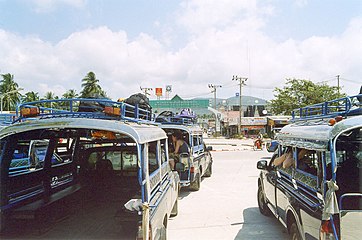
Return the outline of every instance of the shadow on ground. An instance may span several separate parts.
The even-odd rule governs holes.
[[[279,221],[273,216],[269,217],[264,216],[260,213],[258,208],[254,207],[255,208],[248,208],[243,211],[243,221],[232,223],[232,225],[240,225],[241,227],[238,233],[233,240],[256,239],[260,240],[267,239],[274,239],[285,240],[289,239],[288,236],[287,231]]]

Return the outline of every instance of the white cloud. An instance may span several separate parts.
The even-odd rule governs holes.
[[[301,41],[291,39],[281,42],[275,41],[262,31],[266,24],[261,16],[251,14],[247,16],[236,18],[232,8],[226,4],[219,6],[221,14],[209,22],[200,21],[198,27],[189,26],[193,34],[185,45],[176,50],[171,50],[160,40],[148,34],[140,33],[137,38],[130,40],[125,31],[112,31],[106,26],[82,30],[73,34],[54,45],[32,36],[23,37],[0,29],[0,73],[13,73],[19,85],[27,91],[37,91],[42,96],[48,91],[53,91],[59,96],[69,89],[81,90],[81,79],[90,71],[94,71],[105,91],[114,99],[125,97],[140,91],[140,87],[164,87],[170,84],[173,88],[173,94],[189,97],[201,96],[207,97],[209,83],[225,85],[217,93],[219,97],[231,97],[238,91],[238,86],[231,79],[234,74],[249,78],[243,94],[271,99],[273,93],[270,89],[283,86],[286,78],[294,78],[310,79],[316,82],[333,78],[337,75],[341,75],[345,91],[349,94],[355,94],[360,85],[344,81],[343,78],[357,81],[362,75],[362,49],[359,45],[362,41],[362,19],[354,19],[340,36],[324,37],[315,36]],[[187,22],[188,16],[193,17],[194,11],[186,11],[184,7],[181,12],[186,15],[179,15],[186,27],[193,21]],[[200,10],[201,15],[207,16],[211,10]],[[239,6],[239,9],[252,9],[256,6]],[[193,29],[202,29],[199,33]],[[210,8],[207,0],[206,9]],[[200,3],[198,8],[204,7]]]
[[[256,0],[246,1],[224,0],[225,1],[211,0],[191,0],[181,2],[181,9],[179,14],[178,23],[192,33],[197,34],[201,33],[210,28],[223,28],[228,26],[236,21],[240,21],[240,19],[247,19],[270,14],[272,13],[272,9],[269,5],[259,6],[258,5]]]

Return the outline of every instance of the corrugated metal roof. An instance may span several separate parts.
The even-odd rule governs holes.
[[[162,129],[155,125],[141,124],[130,122],[115,120],[94,119],[88,118],[52,118],[48,119],[37,119],[26,122],[17,123],[3,128],[0,132],[0,139],[9,135],[22,132],[34,130],[54,128],[64,128],[93,129],[110,131],[127,135],[134,139],[136,143],[144,143],[161,139],[167,138],[166,134]]]
[[[328,126],[328,120],[310,121],[300,122],[288,125],[282,128],[280,132],[277,135],[277,140],[282,143],[287,145],[305,148],[314,149],[328,149],[328,142],[343,132],[347,131],[350,129],[355,128],[362,127],[362,116],[357,116],[355,117],[348,118],[337,123],[333,126]]]

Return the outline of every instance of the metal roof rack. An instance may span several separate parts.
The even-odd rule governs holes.
[[[304,107],[292,110],[292,117],[291,122],[306,120],[321,119],[334,117],[341,116],[345,117],[350,116],[362,115],[362,94],[353,96],[349,96],[333,100]]]
[[[191,125],[195,124],[195,118],[182,117],[175,116],[171,117],[156,118],[157,123],[165,124],[169,124],[184,125]]]
[[[74,98],[72,99],[59,99],[45,100],[23,103],[17,106],[16,113],[17,118],[12,123],[20,122],[26,119],[41,119],[62,117],[77,118],[92,118],[110,120],[124,120],[134,122],[154,123],[154,116],[150,110],[146,110],[138,107],[138,105],[134,106],[123,102],[117,102],[107,99]]]
[[[187,108],[188,109],[182,109],[179,114],[175,114],[174,112],[170,111],[164,111],[159,114],[155,119],[155,122],[162,124],[184,125],[194,125],[196,122],[196,115],[191,109]]]
[[[16,114],[14,113],[0,113],[0,127],[2,126],[6,126],[11,124],[14,120],[16,116]]]

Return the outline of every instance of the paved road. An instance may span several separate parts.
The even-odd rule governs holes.
[[[288,236],[282,225],[274,218],[261,215],[258,209],[256,199],[258,170],[256,168],[256,163],[259,158],[263,156],[268,156],[268,152],[254,151],[250,148],[251,141],[240,141],[227,140],[230,145],[222,145],[223,140],[208,139],[206,142],[210,142],[214,149],[212,153],[214,161],[212,177],[203,179],[200,190],[196,192],[190,192],[186,190],[182,190],[180,194],[179,209],[179,215],[168,222],[168,238],[172,240],[183,239],[192,240],[209,239],[227,239],[231,240],[248,239],[288,239]]]

